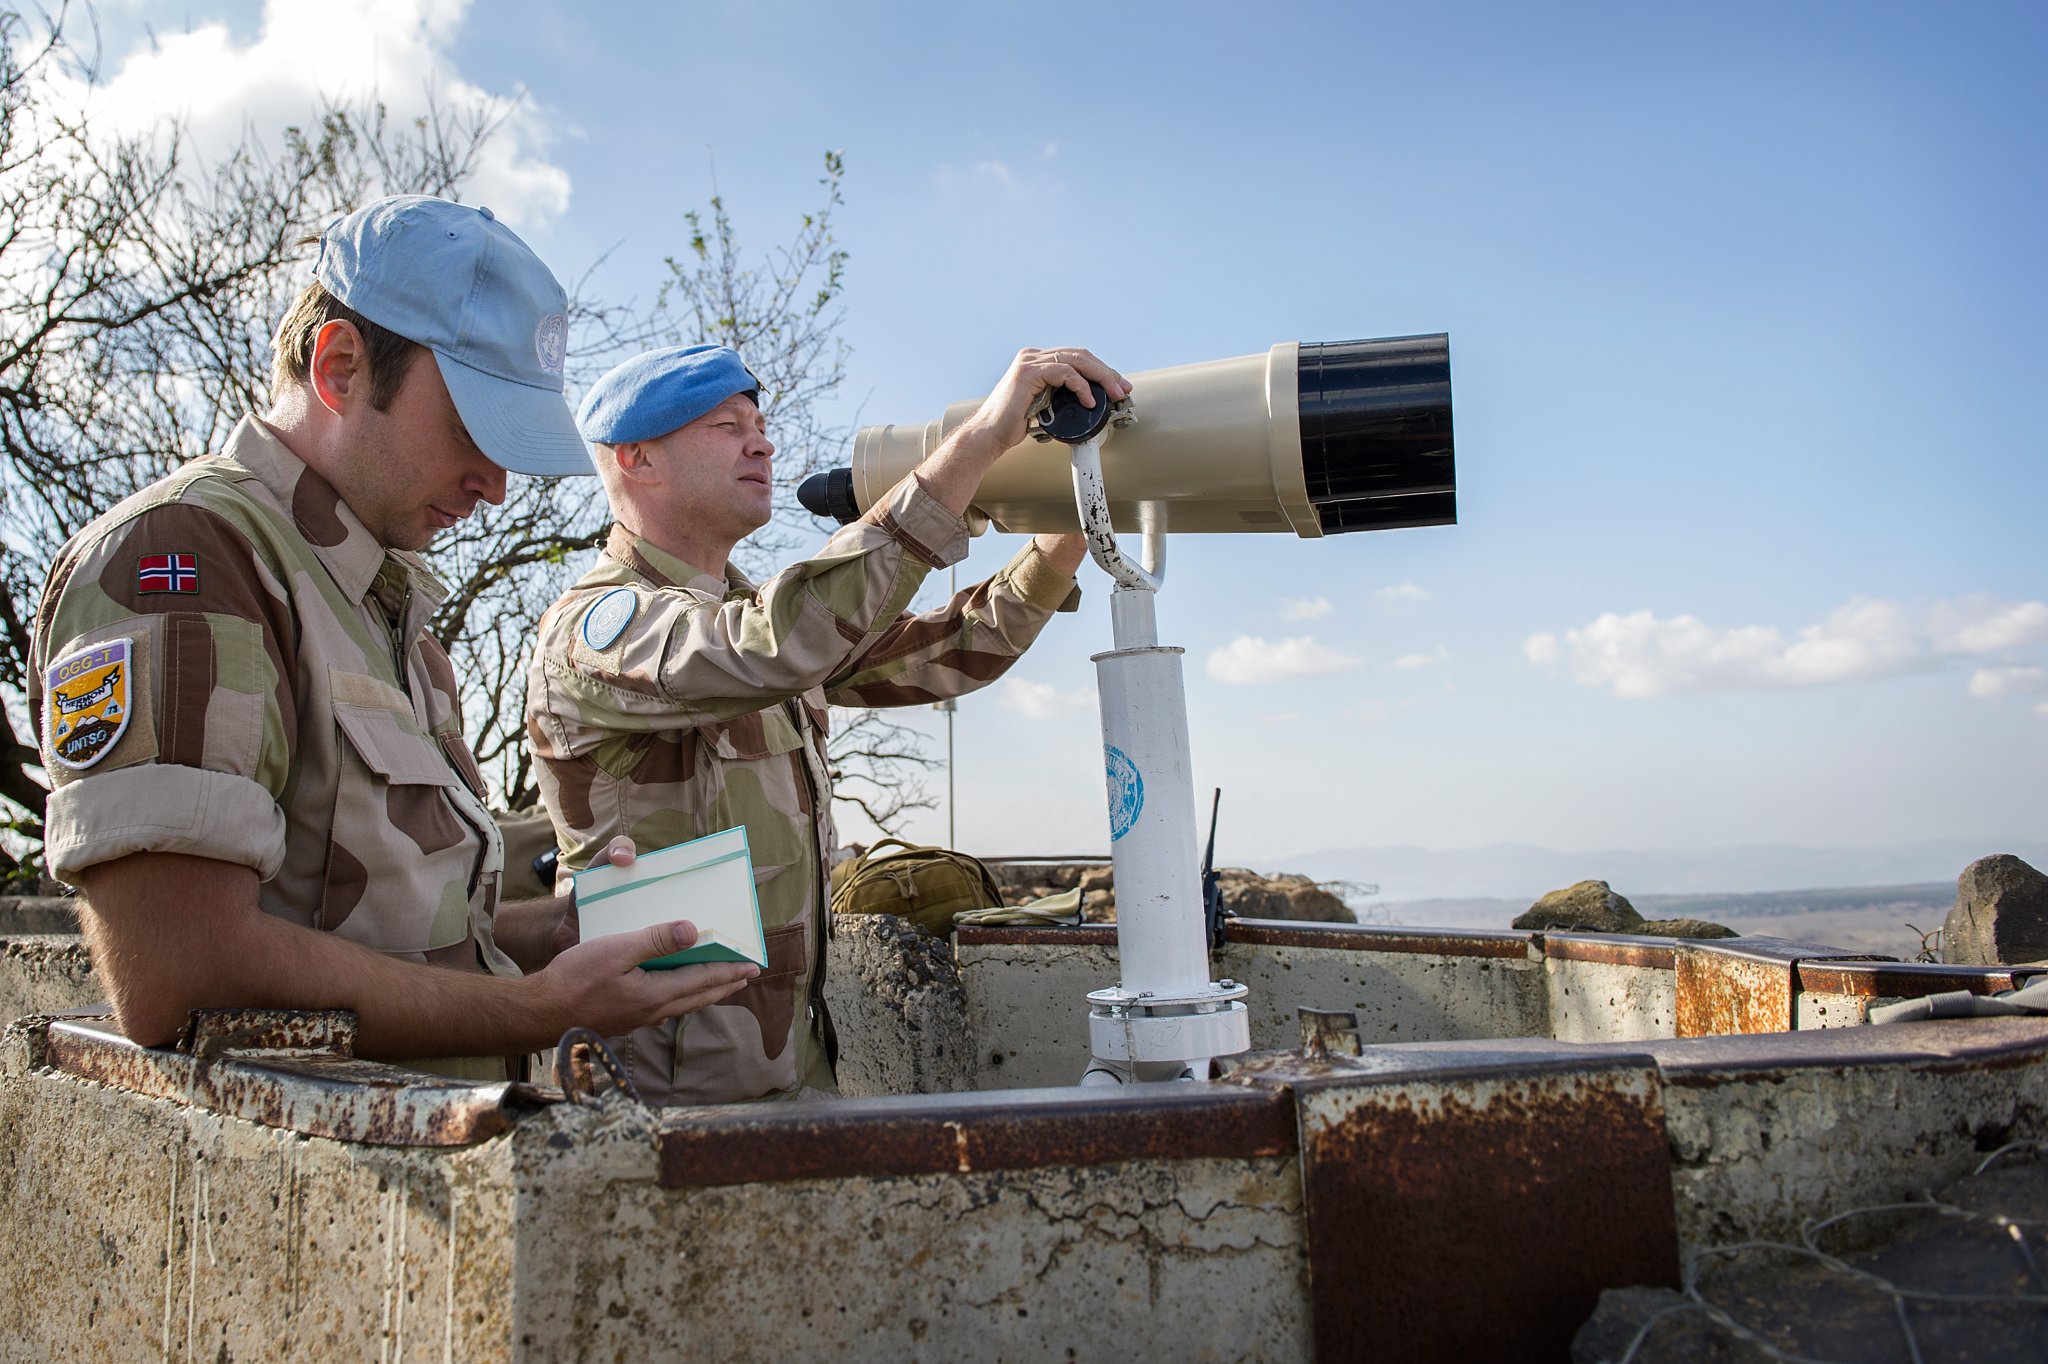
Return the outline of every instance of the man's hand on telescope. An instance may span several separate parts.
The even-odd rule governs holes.
[[[1028,420],[1045,390],[1064,387],[1075,393],[1085,407],[1094,407],[1090,381],[1102,384],[1113,402],[1129,395],[1130,387],[1123,377],[1085,349],[1069,348],[1042,350],[1027,348],[1019,352],[1001,380],[964,427],[981,426],[996,442],[997,454],[1022,442],[1028,434]]]
[[[1084,406],[1094,406],[1089,381],[1101,384],[1113,402],[1129,395],[1131,386],[1121,375],[1083,348],[1040,349],[1021,349],[997,385],[973,416],[963,423],[917,471],[928,492],[957,515],[965,512],[990,466],[1005,451],[1027,439],[1029,419],[1043,392],[1063,387],[1077,393]]]

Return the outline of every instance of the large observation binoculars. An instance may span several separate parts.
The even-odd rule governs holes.
[[[1305,538],[1356,531],[1453,524],[1456,519],[1453,428],[1446,334],[1326,343],[1280,343],[1266,353],[1132,373],[1131,414],[1107,432],[1100,449],[1113,529],[1203,533],[1291,531]],[[1018,533],[1080,531],[1069,446],[1056,440],[1028,439],[1001,456],[984,478],[968,514],[971,525]],[[813,513],[849,522],[881,498],[980,406],[980,398],[950,404],[939,419],[925,424],[865,427],[855,437],[851,467],[813,476],[798,492]]]

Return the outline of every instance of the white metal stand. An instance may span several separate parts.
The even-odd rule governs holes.
[[[1108,788],[1121,982],[1088,994],[1091,1059],[1081,1084],[1209,1078],[1211,1059],[1247,1050],[1250,1039],[1244,987],[1230,980],[1210,981],[1180,648],[1158,645],[1154,603],[1164,572],[1164,509],[1153,503],[1140,509],[1145,565],[1132,564],[1116,547],[1103,480],[1098,435],[1072,449],[1074,488],[1092,559],[1116,582],[1111,599],[1114,649],[1095,656]]]

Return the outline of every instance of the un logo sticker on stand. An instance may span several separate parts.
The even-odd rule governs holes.
[[[97,763],[113,748],[129,725],[132,639],[123,637],[76,652],[48,667],[45,680],[46,702],[45,732],[49,734],[52,755],[66,767],[83,770]]]
[[[1143,808],[1145,796],[1143,776],[1124,752],[1112,745],[1105,745],[1105,755],[1112,843],[1118,841],[1128,833],[1135,824]]]

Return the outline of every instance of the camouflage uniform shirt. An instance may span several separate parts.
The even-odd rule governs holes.
[[[38,612],[31,664],[31,700],[53,789],[47,807],[46,854],[52,874],[69,880],[90,866],[147,850],[190,854],[254,868],[263,911],[411,961],[517,976],[492,936],[503,854],[476,762],[460,732],[453,667],[424,624],[446,592],[413,554],[385,550],[329,485],[252,416],[239,423],[222,455],[193,462],[92,522],[59,551]],[[483,1058],[433,1068],[503,1078],[501,1061]]]
[[[929,571],[965,556],[967,529],[912,477],[886,503],[879,525],[856,522],[835,533],[818,554],[756,587],[731,567],[709,574],[616,527],[596,566],[543,614],[529,681],[526,725],[561,852],[559,890],[618,833],[649,851],[739,825],[748,828],[769,967],[732,1000],[614,1042],[645,1096],[664,1103],[734,1102],[834,1089],[820,994],[826,897],[821,874],[835,847],[827,750],[827,704],[862,707],[922,704],[971,691],[999,677],[1074,592],[1074,582],[1029,545],[996,575],[928,614],[904,614]]]

